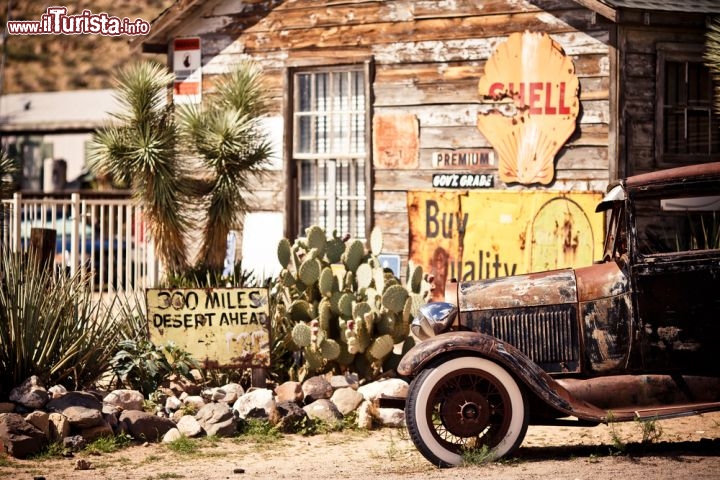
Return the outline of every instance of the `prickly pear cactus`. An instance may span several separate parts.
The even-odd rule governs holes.
[[[409,326],[418,309],[428,299],[429,285],[423,279],[421,267],[408,265],[407,283],[403,283],[390,272],[383,269],[378,258],[383,245],[382,232],[375,228],[370,236],[368,248],[359,240],[342,240],[335,231],[330,237],[321,227],[313,226],[305,230],[306,237],[292,243],[285,238],[278,244],[278,259],[283,268],[273,288],[274,314],[287,323],[294,325],[287,338],[292,350],[301,351],[304,362],[297,374],[299,381],[309,375],[327,372],[355,372],[363,379],[370,380],[396,366],[401,356],[398,351],[406,351],[414,343],[410,333]]]

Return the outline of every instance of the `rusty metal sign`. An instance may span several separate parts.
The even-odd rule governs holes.
[[[604,216],[595,212],[595,207],[603,195],[597,192],[500,191],[478,191],[450,192],[414,191],[408,192],[408,204],[410,235],[410,259],[434,276],[433,300],[442,300],[446,281],[454,278],[460,281],[476,280],[571,267],[589,266],[602,255]]]
[[[208,367],[220,367],[229,366],[251,368],[267,368],[270,364],[270,349],[268,295],[267,289],[227,288],[207,289],[146,289],[147,315],[151,341],[158,344],[171,341],[183,348]]]
[[[417,169],[419,165],[419,123],[417,117],[412,114],[378,114],[373,117],[374,142],[373,147],[374,160],[376,168],[395,169]]]
[[[536,184],[548,185],[554,178],[554,157],[575,130],[580,104],[578,96],[579,84],[572,60],[565,55],[559,44],[543,33],[524,32],[511,34],[506,42],[500,45],[488,60],[485,67],[485,74],[479,81],[478,90],[481,101],[477,121],[477,128],[493,146],[499,157],[498,164],[500,179],[505,183]]]

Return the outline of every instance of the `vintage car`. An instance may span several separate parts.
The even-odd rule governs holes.
[[[495,459],[507,455],[521,444],[529,424],[586,426],[639,419],[660,419],[720,410],[720,179],[720,162],[665,170],[631,177],[611,185],[596,211],[606,213],[607,229],[603,258],[593,265],[488,280],[448,283],[445,302],[427,303],[412,325],[412,332],[422,340],[402,358],[397,373],[412,379],[405,405],[406,421],[410,436],[421,453],[435,465],[447,467],[461,463],[465,449],[485,448]]]

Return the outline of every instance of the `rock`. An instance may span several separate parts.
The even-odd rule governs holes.
[[[362,394],[365,399],[373,402],[381,395],[396,397],[406,398],[408,393],[409,385],[406,381],[396,378],[391,378],[370,383],[359,387],[358,391]]]
[[[183,437],[182,433],[176,428],[172,428],[166,432],[162,439],[162,443],[170,443],[179,439]]]
[[[103,403],[117,407],[122,410],[143,410],[144,401],[144,397],[142,393],[135,390],[121,389],[119,390],[114,390],[103,398]]]
[[[357,373],[350,373],[343,375],[333,375],[330,379],[330,384],[334,390],[349,387],[357,390],[359,383],[358,377]]]
[[[184,391],[189,395],[199,395],[202,389],[201,387],[186,378],[176,374],[172,374],[162,384],[162,386],[170,389],[175,396],[180,396]]]
[[[48,440],[51,440],[50,429],[50,422],[48,413],[40,410],[36,410],[25,416],[25,420],[32,425],[42,432]]]
[[[89,470],[93,468],[91,462],[88,461],[84,459],[77,459],[75,465],[74,469],[77,470]]]
[[[60,413],[53,412],[49,414],[49,440],[52,442],[57,442],[70,435],[70,424],[65,416]]]
[[[195,437],[201,435],[203,432],[203,428],[195,417],[191,415],[183,415],[177,423],[177,428],[182,435],[189,437]]]
[[[277,418],[276,402],[272,390],[259,388],[250,391],[242,395],[234,404],[233,408],[238,414],[241,419],[254,418],[265,418],[273,420]]]
[[[320,399],[329,399],[332,395],[333,389],[329,381],[323,376],[316,376],[308,379],[302,384],[303,400],[306,405]]]
[[[357,424],[358,428],[368,430],[372,429],[374,425],[373,406],[371,401],[365,400],[361,404],[356,411],[357,417]]]
[[[60,397],[68,393],[66,388],[64,386],[60,385],[54,385],[48,389],[48,392],[52,400]]]
[[[355,411],[359,405],[363,402],[364,398],[362,394],[350,387],[344,387],[335,391],[330,399],[335,405],[343,416]]]
[[[30,410],[39,409],[43,408],[50,399],[50,395],[41,383],[38,377],[33,375],[27,379],[20,385],[11,390],[9,396],[9,400]]]
[[[276,403],[293,402],[300,403],[303,399],[303,392],[301,383],[293,381],[287,381],[273,389],[276,395]]]
[[[195,416],[196,419],[205,431],[208,436],[219,436],[221,437],[234,435],[237,431],[237,421],[230,407],[225,403],[209,403],[202,407]]]
[[[339,410],[337,408],[329,399],[319,399],[303,407],[303,409],[307,414],[310,419],[322,421],[331,425],[339,423],[343,417]]]
[[[402,409],[392,408],[375,408],[373,414],[374,416],[383,427],[405,427],[405,414]]]
[[[175,428],[175,424],[169,419],[156,416],[142,411],[132,410],[128,410],[121,413],[119,418],[120,428],[128,433],[134,438],[139,440],[142,439],[152,442],[157,441],[170,429]]]
[[[181,407],[183,403],[178,397],[174,396],[168,396],[165,402],[165,409],[166,413],[170,414],[172,412],[177,411]]]
[[[102,437],[109,437],[114,435],[113,429],[108,422],[103,419],[101,423],[95,426],[83,429],[79,433],[85,440],[86,442],[90,443]]]
[[[16,458],[25,458],[36,453],[40,452],[47,443],[47,438],[44,433],[29,423],[19,413],[8,413],[0,415],[0,452],[3,450],[8,454]]]
[[[77,451],[81,450],[85,447],[87,443],[84,438],[80,435],[75,435],[73,436],[64,437],[62,441],[63,447],[72,451]]]
[[[105,421],[114,429],[116,429],[118,425],[118,418],[122,410],[112,405],[103,405],[102,414]]]
[[[93,409],[100,411],[102,410],[102,403],[96,396],[91,393],[78,391],[71,391],[58,398],[54,398],[48,402],[45,408],[49,411],[54,412],[62,413],[65,408],[72,406],[80,406]]]
[[[13,413],[15,409],[15,404],[11,402],[0,402],[0,414],[9,413]]]
[[[276,426],[282,433],[297,433],[306,423],[309,418],[306,412],[295,402],[279,402],[277,405],[277,410],[279,418],[278,422]]]
[[[244,392],[242,386],[236,383],[230,383],[223,386],[205,390],[202,395],[206,400],[214,402],[224,402],[232,405]]]
[[[191,395],[193,396],[188,396],[183,400],[183,404],[191,406],[195,411],[199,411],[206,403],[202,397],[198,395]]]
[[[81,406],[72,406],[65,408],[61,413],[66,417],[72,428],[84,429],[100,425],[103,421],[103,415],[100,409],[94,409]]]

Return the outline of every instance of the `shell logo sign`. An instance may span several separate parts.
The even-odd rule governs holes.
[[[507,41],[499,46],[486,63],[485,74],[479,82],[478,89],[482,104],[478,114],[477,127],[494,148],[498,156],[498,169],[500,178],[504,183],[548,184],[554,179],[554,157],[574,131],[579,110],[578,88],[579,84],[572,61],[564,53],[561,47],[546,34],[526,32],[511,34]]]

